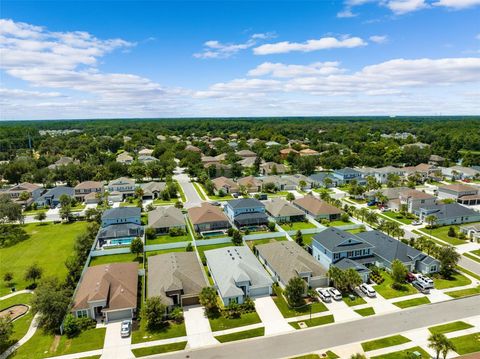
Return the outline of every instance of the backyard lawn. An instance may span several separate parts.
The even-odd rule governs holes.
[[[343,226],[355,224],[353,222],[349,221],[346,222],[339,220],[336,221],[332,221],[328,223],[328,226],[331,227],[339,227]]]
[[[390,211],[386,212],[384,212],[379,216],[385,216],[391,219],[393,219],[407,225],[411,224],[413,220],[408,218],[404,216],[401,213]]]
[[[364,351],[371,351],[387,347],[394,346],[410,342],[410,339],[407,338],[401,335],[396,335],[388,337],[374,340],[361,343],[361,345]]]
[[[395,289],[392,288],[393,280],[387,272],[383,271],[381,273],[385,281],[381,284],[375,285],[373,286],[377,293],[386,299],[389,299],[418,293],[416,289],[412,285],[408,284],[404,284],[401,290]]]
[[[315,228],[317,227],[313,224],[309,222],[293,222],[289,223],[281,224],[280,227],[287,231],[299,230],[306,229]]]
[[[6,272],[12,272],[17,291],[23,289],[29,284],[24,279],[25,270],[33,263],[37,263],[43,270],[43,277],[56,276],[63,280],[67,272],[64,262],[72,253],[75,240],[77,236],[85,231],[87,226],[86,222],[76,222],[69,224],[61,224],[45,223],[41,224],[33,223],[22,226],[30,236],[30,238],[22,242],[16,244],[10,247],[0,249],[0,278],[2,278]],[[2,279],[0,286],[0,296],[7,294],[10,290]]]
[[[277,295],[273,299],[278,308],[284,317],[287,318],[305,315],[310,313],[310,305],[306,305],[300,308],[290,308],[282,294],[282,289],[275,285],[274,289]],[[326,306],[322,303],[314,301],[311,307],[311,313],[316,313],[323,312],[328,310]]]
[[[452,227],[454,228],[456,233],[458,234],[459,232],[459,226],[442,226],[444,227],[440,227],[432,229],[420,229],[419,231],[424,233],[425,234],[431,235],[440,239],[452,245],[458,245],[468,243],[468,241],[466,240],[461,240],[455,237],[449,237],[448,234],[449,228]]]
[[[262,336],[264,335],[265,329],[264,327],[260,327],[262,328],[257,328],[245,331],[235,332],[237,333],[228,334],[214,337],[221,343],[222,343],[239,340]]]
[[[473,325],[466,323],[462,321],[458,321],[450,323],[439,325],[438,326],[430,327],[429,330],[432,334],[440,333],[443,334],[462,330],[471,328],[474,326]]]
[[[279,241],[285,241],[287,240],[286,237],[278,237],[273,238],[269,238],[256,240],[250,240],[246,241],[247,244],[252,250],[254,245],[255,246],[261,244],[271,243]]]
[[[436,289],[446,289],[456,287],[463,286],[471,284],[471,280],[458,272],[455,272],[450,279],[444,279],[439,277],[437,278],[434,277],[434,285]]]
[[[335,322],[334,321],[334,319],[333,315],[327,315],[323,316],[317,317],[310,319],[303,320],[296,322],[290,322],[289,324],[296,329],[300,329],[299,323],[306,323],[304,324],[308,326],[306,327],[313,327],[327,324]]]
[[[146,245],[159,244],[165,244],[170,243],[181,242],[190,241],[191,239],[188,228],[187,229],[187,233],[183,235],[179,236],[171,236],[170,234],[160,235],[157,236],[153,239],[147,239],[146,241]]]
[[[260,318],[256,312],[251,312],[249,313],[242,314],[240,318],[231,319],[227,318],[221,316],[217,318],[209,318],[211,328],[212,332],[234,328],[254,324],[261,322]]]
[[[313,236],[314,238],[315,234],[303,234],[302,236],[304,245],[311,245],[311,244],[313,240]]]
[[[454,345],[456,349],[455,350],[458,354],[463,355],[471,353],[480,352],[480,333],[474,333],[472,334],[466,335],[450,339]]]
[[[95,350],[103,348],[106,328],[99,328],[97,329],[90,329],[83,332],[78,336],[72,339],[69,339],[65,336],[56,336],[43,333],[41,330],[37,330],[33,337],[23,345],[17,349],[16,353],[9,358],[22,359],[37,359],[53,356],[72,354],[86,351]]]
[[[156,198],[158,199],[154,199],[152,203],[154,206],[158,206],[173,205],[180,199],[178,198],[171,199],[169,200],[164,200],[160,199]]]
[[[4,351],[9,346],[15,343],[23,337],[26,333],[28,329],[33,318],[31,309],[28,313],[19,318],[13,322],[13,333],[10,339],[10,343],[5,347],[0,347],[0,353]],[[4,300],[0,300],[0,311],[7,308],[17,304],[25,304],[29,305],[32,298],[32,294],[27,293],[25,294],[20,294]]]
[[[430,302],[429,298],[427,297],[418,297],[420,298],[416,298],[397,302],[391,303],[398,307],[402,309],[408,308],[425,304],[429,304]]]
[[[199,246],[197,244],[197,249],[201,259],[202,263],[205,261],[205,257],[204,252],[208,250],[210,250],[222,248],[230,246],[232,246],[234,245],[230,242],[226,243],[218,244],[211,245]]]
[[[96,257],[92,257],[91,261],[89,265],[90,267],[93,266],[97,265],[114,263],[121,262],[133,262],[137,261],[139,265],[139,267],[142,267],[143,259],[140,255],[137,259],[135,254],[130,253],[127,253],[123,254],[118,254],[108,255]]]

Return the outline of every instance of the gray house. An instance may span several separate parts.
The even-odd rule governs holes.
[[[141,209],[137,207],[118,207],[116,208],[112,208],[105,211],[102,216],[101,221],[102,219],[101,226],[104,227],[116,224],[130,223],[134,223],[140,225],[141,223]]]
[[[73,198],[75,194],[75,190],[71,187],[59,186],[60,187],[55,187],[49,190],[39,198],[34,201],[39,206],[46,206],[55,207],[60,204],[60,197],[63,195]]]
[[[281,223],[300,222],[305,220],[305,213],[301,210],[285,200],[280,198],[276,198],[266,203],[265,207],[267,212],[278,222]]]
[[[480,221],[480,213],[473,210],[474,209],[467,208],[457,203],[452,203],[448,204],[437,204],[433,206],[419,208],[418,213],[419,218],[422,222],[426,222],[426,218],[430,215],[432,215],[436,217],[435,225],[441,225],[439,226],[468,223]]]
[[[272,274],[275,280],[279,282],[282,287],[286,286],[291,278],[298,277],[302,278],[307,284],[311,288],[323,287],[328,285],[328,281],[327,274],[328,268],[323,266],[317,261],[301,247],[296,243],[292,241],[281,241],[257,245],[255,248],[260,261]]]
[[[206,259],[208,268],[212,278],[224,305],[234,302],[242,304],[246,297],[254,297],[271,294],[273,281],[249,248],[244,246],[233,246],[206,251],[204,252]]]
[[[155,210],[148,212],[148,227],[155,229],[156,232],[160,234],[169,232],[171,228],[175,228],[180,229],[186,231],[186,226],[183,213],[182,214],[181,210],[173,206],[164,206],[158,207]]]

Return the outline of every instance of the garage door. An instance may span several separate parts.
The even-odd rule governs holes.
[[[199,297],[197,296],[193,296],[195,297],[183,297],[182,300],[182,306],[196,305],[199,304]]]
[[[270,293],[270,287],[266,286],[268,287],[250,288],[250,296],[253,297],[265,295],[269,295]]]
[[[119,320],[132,319],[132,313],[131,309],[127,309],[125,310],[116,311],[108,312],[106,314],[106,318],[108,322],[115,321]]]

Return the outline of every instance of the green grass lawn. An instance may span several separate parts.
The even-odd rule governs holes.
[[[146,252],[146,256],[147,258],[154,255],[161,254],[176,252],[185,252],[185,248],[173,248],[169,249],[159,250]]]
[[[456,287],[463,286],[471,284],[471,280],[458,272],[455,272],[450,279],[436,278],[432,279],[434,280],[434,285],[436,289],[446,289]]]
[[[308,354],[306,355],[305,355],[289,358],[290,359],[320,359],[320,356],[317,354]]]
[[[147,239],[146,241],[146,245],[159,244],[163,244],[181,242],[190,241],[191,237],[189,233],[189,230],[187,228],[187,232],[185,235],[179,236],[171,236],[170,234],[160,235],[156,237],[153,239]]]
[[[290,322],[289,324],[296,329],[300,329],[299,323],[304,323],[309,327],[313,327],[327,324],[332,323],[334,322],[334,318],[333,315],[325,315],[327,316],[323,316],[305,320],[300,321],[296,322]]]
[[[469,253],[464,253],[463,255],[468,258],[475,261],[480,263],[480,258]]]
[[[428,297],[418,297],[420,298],[416,298],[403,301],[395,302],[393,304],[398,307],[402,309],[408,308],[425,304],[429,304],[430,303],[430,299],[429,301]]]
[[[315,234],[303,234],[302,236],[304,245],[311,245],[311,244],[313,240],[313,236],[314,238]]]
[[[480,248],[479,250],[475,250],[470,253],[472,253],[478,256],[480,256]]]
[[[0,249],[0,277],[2,280],[0,283],[0,296],[7,294],[11,291],[5,284],[3,277],[6,272],[13,272],[14,282],[17,290],[24,289],[28,284],[24,279],[25,270],[33,263],[37,263],[43,270],[43,277],[56,276],[63,280],[67,272],[64,262],[73,252],[74,243],[77,236],[85,231],[87,226],[86,222],[76,222],[69,224],[61,224],[45,223],[41,224],[33,223],[22,226],[30,236],[30,238],[22,242],[16,244],[10,247]]]
[[[214,337],[221,343],[222,343],[239,340],[256,337],[263,336],[265,332],[265,327],[260,327],[262,328],[257,328],[245,331],[237,332],[235,333],[218,336]]]
[[[477,274],[470,271],[462,267],[457,265],[456,268],[457,270],[469,275],[470,276],[478,280],[480,280],[480,275],[477,275]]]
[[[466,323],[462,321],[458,321],[450,323],[439,325],[438,326],[430,327],[429,330],[432,334],[440,333],[443,334],[462,330],[471,328],[474,326],[473,325]]]
[[[459,226],[442,226],[444,227],[440,227],[432,229],[433,230],[427,229],[420,229],[419,231],[425,234],[431,235],[440,239],[452,245],[458,245],[468,243],[468,241],[466,240],[461,240],[455,237],[449,237],[447,233],[448,233],[450,227],[454,228],[456,233],[459,233]]]
[[[13,322],[13,333],[10,339],[10,341],[6,347],[0,347],[0,353],[4,351],[8,346],[12,345],[22,338],[27,332],[33,318],[31,310],[24,315]],[[0,310],[2,310],[17,304],[25,304],[29,305],[31,301],[33,295],[28,293],[24,294],[20,294],[10,298],[4,300],[0,300]]]
[[[396,335],[388,337],[374,340],[361,343],[361,345],[364,351],[371,351],[392,346],[394,346],[410,342],[410,339],[407,338],[401,335]]]
[[[139,328],[132,331],[132,344],[143,342],[179,337],[185,336],[186,334],[185,324],[183,323],[178,324],[174,323],[171,323],[167,326],[159,330],[153,331],[149,331],[146,327],[146,322],[141,320],[140,323]]]
[[[363,227],[359,228],[357,228],[345,231],[353,234],[356,234],[360,233],[365,232],[365,228]]]
[[[384,279],[383,284],[375,285],[374,288],[377,292],[379,294],[386,299],[396,298],[417,293],[417,291],[412,285],[408,284],[404,284],[401,290],[395,289],[392,288],[393,280],[390,275],[385,271],[381,272]]]
[[[398,359],[409,358],[409,354],[414,352],[418,352],[422,355],[417,359],[429,359],[432,357],[427,352],[420,347],[416,346],[418,347],[413,347],[405,350],[394,352],[386,354],[373,357],[369,358],[372,359]]]
[[[274,289],[277,295],[273,299],[278,308],[282,314],[285,318],[289,318],[309,314],[310,312],[310,305],[306,305],[300,308],[290,308],[287,303],[284,297],[283,297],[281,289],[276,285]],[[320,302],[314,302],[311,306],[311,313],[318,313],[323,312],[328,310],[324,304]]]
[[[162,345],[153,346],[149,347],[134,349],[132,349],[132,353],[136,356],[134,357],[140,357],[152,355],[165,353],[177,351],[184,350],[187,344],[186,340],[185,342],[174,343]]]
[[[260,318],[256,312],[251,312],[249,313],[242,314],[240,318],[230,319],[222,317],[214,318],[209,318],[211,328],[213,332],[233,328],[254,324],[260,323],[261,322]]]
[[[370,316],[375,314],[375,312],[373,308],[371,307],[366,307],[361,309],[355,310],[355,312],[364,317],[366,316]]]
[[[117,254],[101,256],[92,258],[90,263],[89,266],[93,266],[97,265],[114,263],[121,262],[133,262],[137,261],[139,265],[139,267],[142,267],[143,260],[142,257],[136,258],[136,255],[131,253],[128,253],[124,254]]]
[[[178,182],[179,181],[175,181],[178,186],[178,192],[180,196],[181,201],[185,203],[187,200],[184,192],[182,187],[181,186]]]
[[[381,215],[388,217],[388,218],[396,220],[404,224],[411,224],[413,220],[408,218],[397,212],[389,211],[388,212],[384,212],[379,216],[383,216]]]
[[[254,245],[255,246],[261,244],[271,243],[279,241],[285,241],[287,240],[286,237],[278,237],[273,238],[268,238],[256,240],[250,240],[246,241],[247,244],[252,250]]]
[[[367,303],[366,302],[362,297],[361,297],[355,294],[351,294],[354,295],[354,299],[353,300],[349,297],[349,293],[345,293],[347,294],[343,294],[342,297],[343,301],[350,307],[359,305]]]
[[[458,298],[475,295],[480,294],[480,287],[475,287],[477,288],[471,288],[460,290],[447,292],[444,294],[446,294],[454,298]]]
[[[287,231],[300,230],[304,229],[317,228],[312,223],[308,222],[291,222],[293,223],[289,223],[281,224],[280,227]]]
[[[72,213],[73,212],[78,212],[83,211],[86,207],[86,205],[82,203],[81,203],[71,208]]]
[[[26,216],[33,216],[39,213],[45,213],[49,210],[46,208],[39,208],[41,209],[33,210],[23,211],[23,215]]]
[[[65,336],[57,336],[46,334],[39,330],[35,333],[33,337],[18,349],[10,358],[21,359],[37,359],[53,356],[72,354],[86,351],[95,350],[103,348],[106,328],[100,328],[96,329],[90,329],[83,332],[78,336],[72,339],[69,339]]]
[[[339,220],[335,221],[332,221],[328,223],[328,226],[331,227],[336,227],[350,225],[354,224],[353,222],[349,221],[346,222]]]
[[[158,199],[154,199],[152,203],[154,206],[158,206],[173,205],[180,199],[177,198],[173,198],[175,199],[166,200]]]
[[[480,352],[480,333],[474,333],[472,334],[466,335],[450,339],[454,345],[458,354],[462,355],[471,353]]]

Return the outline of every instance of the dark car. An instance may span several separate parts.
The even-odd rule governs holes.
[[[414,274],[410,272],[408,273],[407,273],[406,277],[406,281],[410,283],[416,280],[416,278]]]
[[[268,199],[268,195],[266,194],[262,194],[264,193],[260,194],[259,193],[258,199],[261,200],[266,200]]]
[[[216,206],[220,206],[221,205],[220,202],[214,201],[210,202],[211,205]]]
[[[371,206],[369,207],[376,205],[376,201],[371,201],[367,203],[367,206]]]

